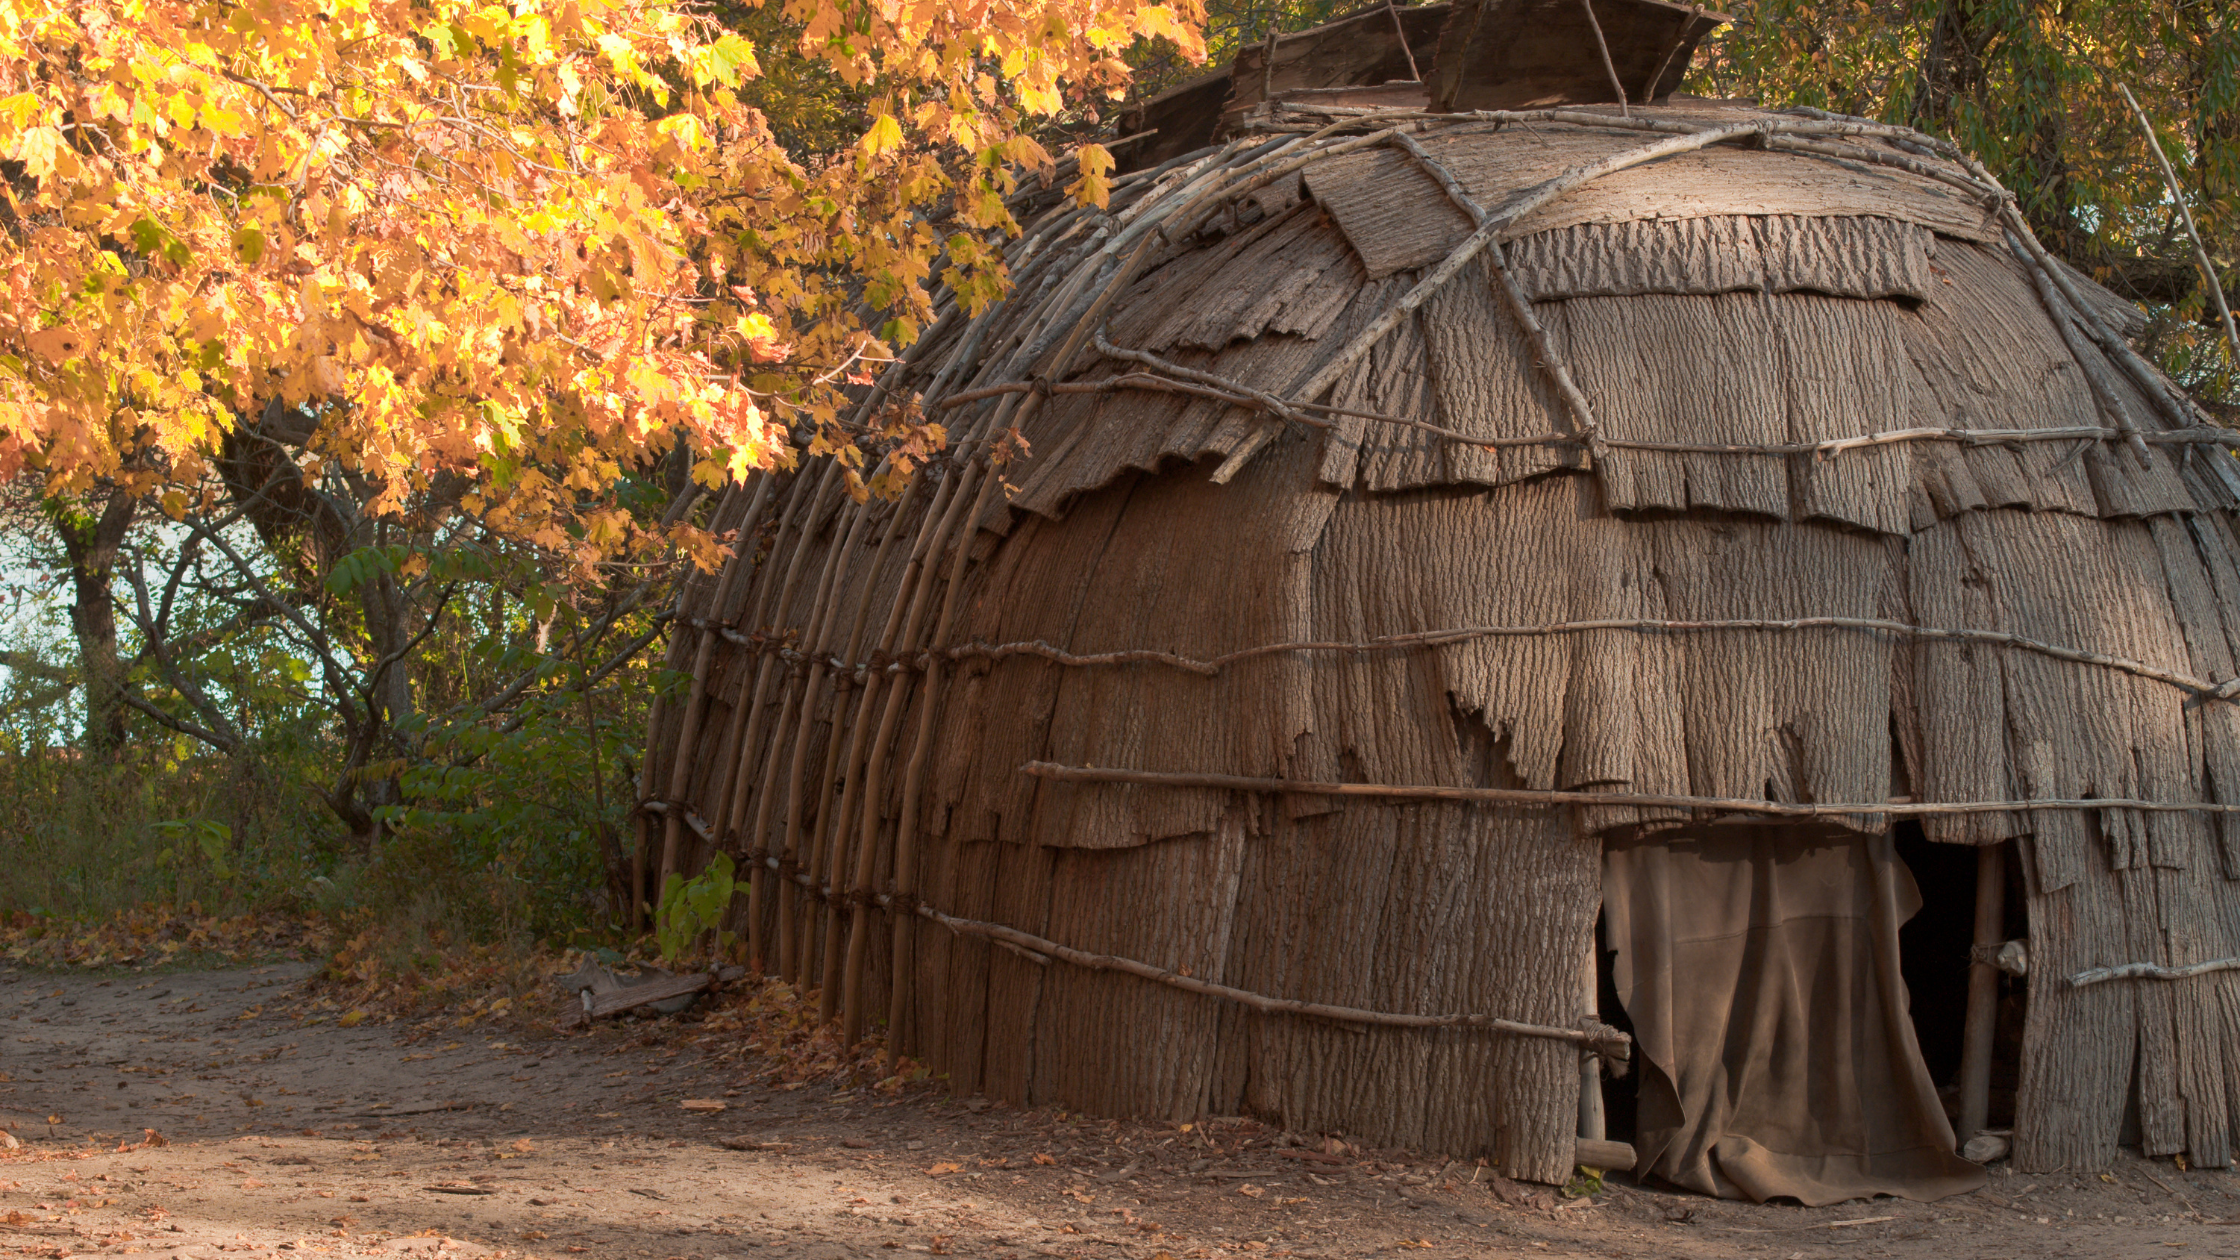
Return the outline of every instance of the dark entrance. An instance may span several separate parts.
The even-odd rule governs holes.
[[[1901,930],[1902,970],[1911,1000],[1911,1016],[1923,1056],[1949,1115],[1957,1122],[1976,899],[1978,852],[1974,847],[1929,842],[1917,822],[1907,821],[1893,831],[1898,855],[1911,871],[1921,892],[1922,908]],[[1998,980],[1998,1003],[1992,1054],[1987,1126],[2008,1129],[2013,1123],[2021,1038],[2026,1008],[2026,982],[2003,973]],[[2004,868],[2004,938],[2026,936],[2027,900],[2019,865],[2010,849]]]

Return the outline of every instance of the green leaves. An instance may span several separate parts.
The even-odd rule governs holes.
[[[150,218],[142,217],[130,224],[129,234],[136,252],[150,259],[162,259],[177,267],[185,268],[192,259],[192,253],[188,246],[163,225]]]
[[[232,864],[233,831],[226,823],[206,818],[168,820],[156,823],[155,830],[179,847],[165,852],[174,858],[189,853],[199,853],[213,874],[222,880],[233,880],[239,873]]]
[[[385,547],[363,547],[346,554],[336,561],[323,583],[330,594],[344,596],[379,577],[398,573],[410,549],[399,544]]]
[[[673,963],[685,953],[704,932],[720,929],[725,914],[734,896],[751,888],[751,881],[734,881],[734,863],[728,855],[719,852],[703,871],[689,879],[673,873],[667,878],[655,916],[656,940],[664,961]],[[734,933],[719,932],[717,948],[726,948],[734,941]]]
[[[2240,286],[2229,262],[2240,250],[2240,24],[2211,17],[2218,8],[2172,0],[2082,0],[2055,8],[2009,0],[1762,0],[1706,41],[1685,88],[1712,97],[1754,97],[1769,107],[1808,106],[1902,123],[1945,136],[1976,155],[2016,194],[2023,212],[2050,249],[2153,315],[2141,348],[2203,398],[2240,400],[2240,370],[2203,307],[2206,291],[2152,156],[2114,85],[2128,82],[2153,121],[2180,176],[2212,257],[2224,259],[2226,292]]]
[[[360,547],[337,560],[324,581],[325,590],[337,596],[347,595],[382,576],[422,577],[439,583],[492,581],[502,576],[499,565],[486,553],[477,549],[455,548],[424,551],[403,545]],[[540,618],[549,617],[553,589],[565,589],[537,583],[530,598],[543,600]]]

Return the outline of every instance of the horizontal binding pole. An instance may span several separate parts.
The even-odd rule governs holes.
[[[1189,992],[1231,1001],[1265,1013],[1290,1014],[1370,1026],[1420,1028],[1473,1028],[1576,1043],[1613,1060],[1630,1060],[1631,1037],[1603,1024],[1574,1028],[1532,1024],[1477,1013],[1420,1015],[1396,1013],[1272,997],[1175,973],[1138,960],[1078,950],[1004,925],[952,916],[919,902],[913,912],[960,935],[982,938],[1018,953],[1044,967],[1054,959],[1092,970],[1118,971]],[[835,904],[851,900],[798,871],[790,877],[812,896]],[[895,897],[883,893],[869,899],[883,910],[893,910]],[[760,864],[785,878],[778,858],[765,856]]]
[[[1684,135],[1710,130],[1715,124],[1634,115],[1629,117],[1572,108],[1549,108],[1521,111],[1483,110],[1440,114],[1372,106],[1319,105],[1299,100],[1272,101],[1268,117],[1281,126],[1280,114],[1337,120],[1338,125],[1373,122],[1384,129],[1403,122],[1438,131],[1514,124],[1557,123],[1615,130]],[[1878,139],[1918,150],[1956,164],[1965,156],[1954,144],[1903,126],[1810,110],[1794,109],[1760,120],[1759,129],[1772,136],[1847,139]],[[1243,126],[1256,131],[1268,125],[1249,114]],[[2004,195],[2004,191],[1986,183],[1981,188],[1987,194]]]
[[[1371,1026],[1415,1028],[1481,1028],[1518,1035],[1574,1042],[1618,1061],[1631,1058],[1631,1037],[1605,1026],[1570,1028],[1525,1023],[1482,1014],[1413,1015],[1271,997],[1182,975],[1136,960],[1078,950],[1010,927],[948,915],[921,904],[916,913],[962,935],[982,937],[1093,970],[1122,972],[1182,990],[1229,1001],[1266,1013],[1282,1013]]]
[[[2146,963],[2133,963],[2081,971],[2067,978],[2071,987],[2081,987],[2108,980],[2139,978],[2163,980],[2175,980],[2222,971],[2240,969],[2240,958],[2224,958],[2178,967],[2167,967]]]
[[[1965,802],[1893,801],[1878,803],[1792,804],[1749,799],[1623,792],[1545,790],[1318,782],[1219,774],[1067,766],[1045,762],[1027,762],[1020,768],[1023,774],[1058,781],[1212,788],[1267,793],[1510,804],[1534,806],[1585,805],[1639,806],[1797,817],[1888,815],[1911,817],[2056,810],[2126,809],[2158,813],[2240,813],[2240,804],[2165,802],[2134,799],[2044,799]]]
[[[1131,389],[1191,394],[1321,429],[1333,427],[1322,415],[1352,418],[1420,431],[1441,441],[1488,450],[1524,447],[1587,447],[1593,443],[1585,433],[1548,433],[1502,436],[1473,435],[1405,417],[1327,405],[1281,400],[1247,385],[1195,371],[1196,381],[1151,372],[1133,371],[1096,381],[1049,384],[1035,380],[997,384],[950,396],[938,406],[946,408],[1008,393],[1105,393]],[[2083,440],[2126,441],[2136,438],[2155,445],[2240,446],[2240,434],[2213,425],[2149,432],[2099,426],[2070,426],[2044,429],[1983,429],[1920,427],[1871,433],[1804,443],[1748,444],[1630,440],[1601,437],[1600,444],[1610,449],[1699,454],[1723,454],[1780,457],[1807,455],[1828,461],[1846,451],[1915,442],[1942,442],[1976,446]]]
[[[1074,655],[1040,640],[993,645],[968,644],[939,650],[941,659],[997,659],[1031,654],[1068,667],[1112,666],[1139,663],[1159,664],[1210,677],[1238,662],[1273,654],[1320,652],[1356,653],[1452,645],[1478,639],[1615,631],[1654,633],[1836,629],[1892,634],[1920,640],[1984,644],[2031,652],[2059,660],[2102,667],[2169,684],[2206,699],[2231,700],[2240,696],[2240,677],[2218,683],[2134,660],[2040,641],[2002,631],[1932,627],[1875,618],[1809,617],[1804,618],[1697,621],[1646,619],[1601,619],[1524,625],[1464,627],[1385,636],[1360,642],[1292,642],[1253,646],[1204,660],[1150,649]],[[695,619],[694,628],[716,629],[727,641],[757,651],[773,651],[790,662],[810,659],[775,635],[746,633]],[[874,668],[893,673],[921,667],[936,653],[922,653],[911,661],[869,661],[852,664],[830,657],[825,663],[833,670],[851,674]]]
[[[716,838],[713,826],[686,805],[658,800],[649,800],[642,803],[640,807],[644,812],[664,817],[674,809],[681,812],[683,822],[704,841],[714,843]]]

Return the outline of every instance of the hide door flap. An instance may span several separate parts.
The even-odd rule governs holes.
[[[1788,1196],[1813,1207],[1882,1193],[1925,1202],[1980,1187],[1984,1170],[1954,1155],[1954,1137],[1916,1043],[1900,969],[1898,929],[1920,906],[1918,891],[1888,838],[1827,828],[1725,825],[1612,843],[1605,851],[1605,915],[1618,991],[1640,1039],[1639,1172],[1706,1194],[1759,1201]]]

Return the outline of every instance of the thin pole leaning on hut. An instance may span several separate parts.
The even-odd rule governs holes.
[[[832,686],[831,715],[821,773],[808,799],[815,802],[815,830],[808,836],[802,869],[813,875],[823,863],[827,836],[833,833],[833,795],[844,731],[849,731],[846,694],[854,684],[854,664],[860,657],[862,640],[879,574],[920,488],[920,480],[914,476],[888,519],[888,525],[865,581],[860,586],[843,656],[849,667],[825,672]],[[956,309],[952,308],[885,372],[872,393],[856,408],[855,420],[859,423],[904,380],[914,364],[955,326]],[[844,595],[848,573],[855,558],[855,532],[874,518],[879,509],[878,500],[868,499],[855,507],[847,545],[835,547],[826,560],[835,612]],[[833,910],[823,898],[806,899],[797,951],[804,973],[815,955],[816,931],[820,918],[829,918]],[[789,796],[787,849],[795,850],[796,802]],[[882,458],[874,473],[890,467],[892,453]],[[833,998],[827,993],[822,1002],[828,1019]],[[806,724],[811,710],[804,708],[803,720]]]
[[[920,797],[941,693],[941,663],[937,656],[928,663],[920,690],[921,716],[904,777],[894,854],[893,878],[898,899],[914,898]],[[1074,317],[1063,345],[1051,357],[1046,379],[1064,380],[1091,333],[1114,301],[1134,279],[1151,255],[1154,224],[1139,221],[1140,241],[1086,308]],[[970,537],[985,510],[991,490],[1003,480],[990,466],[983,471],[993,448],[982,439],[988,452],[968,461],[968,473],[982,477],[971,509],[961,518],[948,587],[928,646],[944,644],[953,624],[956,600],[970,554]],[[889,1019],[886,1055],[890,1071],[901,1053],[902,1024],[909,993],[908,974],[912,915],[897,913],[892,919]],[[1008,396],[980,430],[989,436],[1005,425],[1005,414],[1017,407],[1007,427],[1021,428],[1032,416],[1045,395],[1038,393]],[[1183,207],[1186,216],[1230,179],[1223,173],[1203,182],[1213,185]],[[846,985],[860,990],[862,958],[859,954]],[[1127,238],[1123,233],[1104,247],[1115,252]],[[935,566],[929,560],[925,574],[929,580]]]
[[[750,794],[747,784],[749,764],[762,741],[766,722],[768,689],[783,661],[775,651],[761,651],[751,687],[743,689],[740,704],[733,712],[728,742],[733,750],[726,765],[713,826],[726,842],[742,844],[757,885],[764,880],[754,837],[743,836],[744,812]],[[752,636],[726,636],[761,644],[776,610],[791,598],[791,589],[776,576],[788,543],[813,507],[822,485],[816,478],[795,475],[775,506],[776,524],[748,611],[743,614],[740,623],[754,630]],[[752,912],[755,891],[750,883],[747,919],[748,962],[759,970],[763,953],[760,918]],[[799,566],[785,565],[787,579],[795,578]]]
[[[918,820],[925,769],[934,739],[935,717],[942,699],[940,666],[937,660],[925,670],[919,698],[920,720],[905,773],[896,840],[893,877],[898,899],[915,900]],[[970,555],[969,537],[1001,478],[992,468],[983,470],[976,459],[971,468],[979,473],[979,488],[955,529],[963,536],[949,542],[954,556],[940,612],[929,643],[943,641],[952,621],[958,588],[962,585]],[[887,1058],[890,1072],[899,1054],[909,989],[907,969],[910,961],[910,915],[893,915]]]
[[[1407,61],[1410,81],[1421,83],[1422,79],[1421,72],[1408,40],[1404,23],[1399,11],[1397,0],[1387,0],[1386,7],[1392,21],[1400,48]]]
[[[2234,318],[2226,301],[2216,267],[2207,250],[2191,213],[2187,197],[2148,117],[2126,85],[2119,82],[2118,88],[2144,133],[2148,148],[2159,168],[2194,249],[2197,264],[2202,272],[2214,305],[2219,315],[2231,354],[2234,371],[2240,374],[2240,330],[2236,330]]]
[[[775,506],[782,510],[784,493],[778,489],[780,475],[775,469],[754,473],[755,494],[742,518],[732,528],[735,550],[731,563],[746,567],[731,592],[712,601],[704,616],[694,618],[694,628],[728,642],[730,626],[737,620],[728,611],[742,586],[751,604],[753,594],[764,575],[756,561],[756,539],[765,515]],[[713,825],[712,847],[721,847],[724,835],[722,825],[733,780],[728,770],[734,758],[741,725],[737,708],[723,730],[711,768],[712,776],[704,791]]]
[[[1593,0],[1579,0],[1594,38],[1600,58],[1621,109],[1621,117],[1630,118],[1630,105],[1627,92],[1613,62],[1606,37],[1594,8]]]
[[[835,640],[861,533],[873,521],[874,505],[867,502],[853,505],[844,541],[827,553],[823,584],[829,587],[830,606],[822,639],[813,649],[808,699],[804,702],[794,761],[796,777],[804,766],[815,715],[820,707],[830,707],[824,749],[814,787],[803,781],[789,784],[787,848],[798,870],[810,877],[809,896],[800,898],[794,955],[799,979],[805,980],[814,962],[818,919],[827,907],[814,893],[820,839],[829,821],[830,787],[847,708],[846,697],[852,682],[852,669],[834,666],[835,659],[856,660],[861,642],[853,642],[843,652]],[[829,689],[829,706],[816,694],[820,676]],[[816,812],[813,826],[806,816],[812,808]]]
[[[959,364],[970,360],[991,328],[996,324],[1007,308],[999,304],[997,308],[976,319],[957,358],[945,364],[936,376],[931,392],[937,392],[951,379]],[[763,779],[756,816],[755,832],[758,836],[767,835],[779,760],[778,751],[773,740],[773,746],[763,757]],[[921,530],[940,529],[950,518],[939,508],[944,499],[952,499],[956,478],[944,478],[944,484],[936,496],[936,507],[929,512],[922,525]],[[760,922],[761,889],[770,881],[762,880],[756,886],[756,924]],[[790,690],[789,701],[776,729],[781,732],[791,717]],[[1037,271],[1031,267],[1015,278],[1023,286]],[[790,933],[780,939],[780,951],[791,952],[792,944]],[[885,748],[875,748],[873,754],[874,769],[887,754]],[[918,472],[919,479],[931,474],[939,465],[929,465]],[[780,970],[790,976],[792,959],[783,959]],[[789,903],[781,899],[781,918]],[[752,750],[742,749],[742,767],[744,771],[744,757]],[[926,535],[921,533],[919,544],[926,542]],[[867,807],[876,817],[875,805]]]
[[[863,1021],[861,991],[869,918],[868,912],[876,861],[886,750],[892,746],[909,693],[907,682],[898,678],[886,695],[875,737],[865,744],[860,738],[850,757],[848,799],[844,799],[838,824],[845,829],[855,817],[856,839],[853,891],[856,908],[851,918],[844,968],[842,1017],[845,1043],[851,1045],[860,1038]],[[880,657],[892,654],[899,643],[914,647],[922,626],[928,586],[920,581],[927,557],[927,543],[941,528],[920,531],[901,577],[879,645]],[[954,493],[961,478],[945,477],[925,517],[928,522],[941,520],[959,501]],[[884,671],[870,670],[857,727],[860,736],[868,721],[870,706],[888,680]]]
[[[921,525],[921,532],[912,544],[913,568],[907,570],[896,595],[896,606],[921,601],[933,576],[922,557],[937,553],[956,524],[956,511],[963,503],[962,487],[968,487],[979,474],[979,466],[968,460],[960,473],[952,478],[943,478],[943,485]],[[997,307],[983,317],[969,334],[959,360],[943,365],[927,397],[931,397],[950,381],[958,364],[972,354],[988,331],[1006,312],[1006,307]],[[832,969],[839,962],[831,957],[831,951],[838,946],[838,935],[829,931],[823,941],[827,943],[827,964],[822,971],[824,993],[820,993],[820,1017],[831,1018],[836,997],[831,991],[836,984],[836,972]],[[883,735],[872,745],[864,778],[875,787],[882,780],[889,749],[888,741],[893,727],[883,716]],[[865,844],[875,838],[878,821],[878,797],[868,794],[862,802],[862,810],[865,814]],[[982,433],[1010,410],[1010,400],[995,410],[995,416],[972,427],[963,445],[970,449],[970,437]],[[847,825],[847,800],[841,799],[840,816],[831,829],[836,846],[844,837],[844,829]],[[899,683],[889,700],[889,709],[902,704],[909,688]],[[844,980],[851,989],[860,989],[860,964]],[[830,887],[838,892],[839,859],[837,854],[831,860],[834,875]],[[1064,296],[1064,287],[1060,287],[1060,293],[1047,296],[1037,310],[1044,309]],[[915,480],[922,480],[936,468],[936,464],[927,464]],[[863,713],[858,718],[858,729],[869,713],[869,696]],[[858,920],[866,912],[858,905]],[[1016,279],[1026,283],[1026,273]],[[839,740],[837,728],[833,733],[833,740]],[[894,620],[889,611],[889,629]],[[1060,215],[1061,223],[1069,215]],[[820,817],[820,833],[824,829]]]
[[[1606,1138],[1605,1103],[1601,1086],[1602,1066],[1601,1056],[1590,1048],[1581,1055],[1577,1137],[1585,1140],[1600,1141]],[[1583,1021],[1600,1022],[1599,941],[1596,926],[1590,922],[1586,935],[1586,945],[1581,973],[1581,1009]]]
[[[765,701],[775,670],[786,667],[776,651],[762,650],[751,689],[742,689],[741,706],[733,711],[718,764],[722,777],[713,798],[717,804],[713,822],[719,836],[736,838],[745,822],[750,763],[761,743],[766,717]],[[817,481],[818,491],[805,490],[811,479],[794,477],[778,507],[779,525],[761,570],[752,612],[743,619],[759,636],[792,599],[803,553],[797,546],[782,589],[769,576],[783,551],[790,529],[814,512],[824,481]],[[954,326],[954,310],[944,313],[917,343],[883,374],[880,383],[856,410],[858,420],[887,393],[891,382],[906,373],[928,348],[941,341]],[[760,968],[763,952],[761,915],[756,911],[757,893],[750,890],[747,931],[749,961]],[[748,840],[747,855],[754,870],[753,889],[767,889],[765,870],[755,849],[759,836]],[[829,465],[825,476],[837,475]]]

